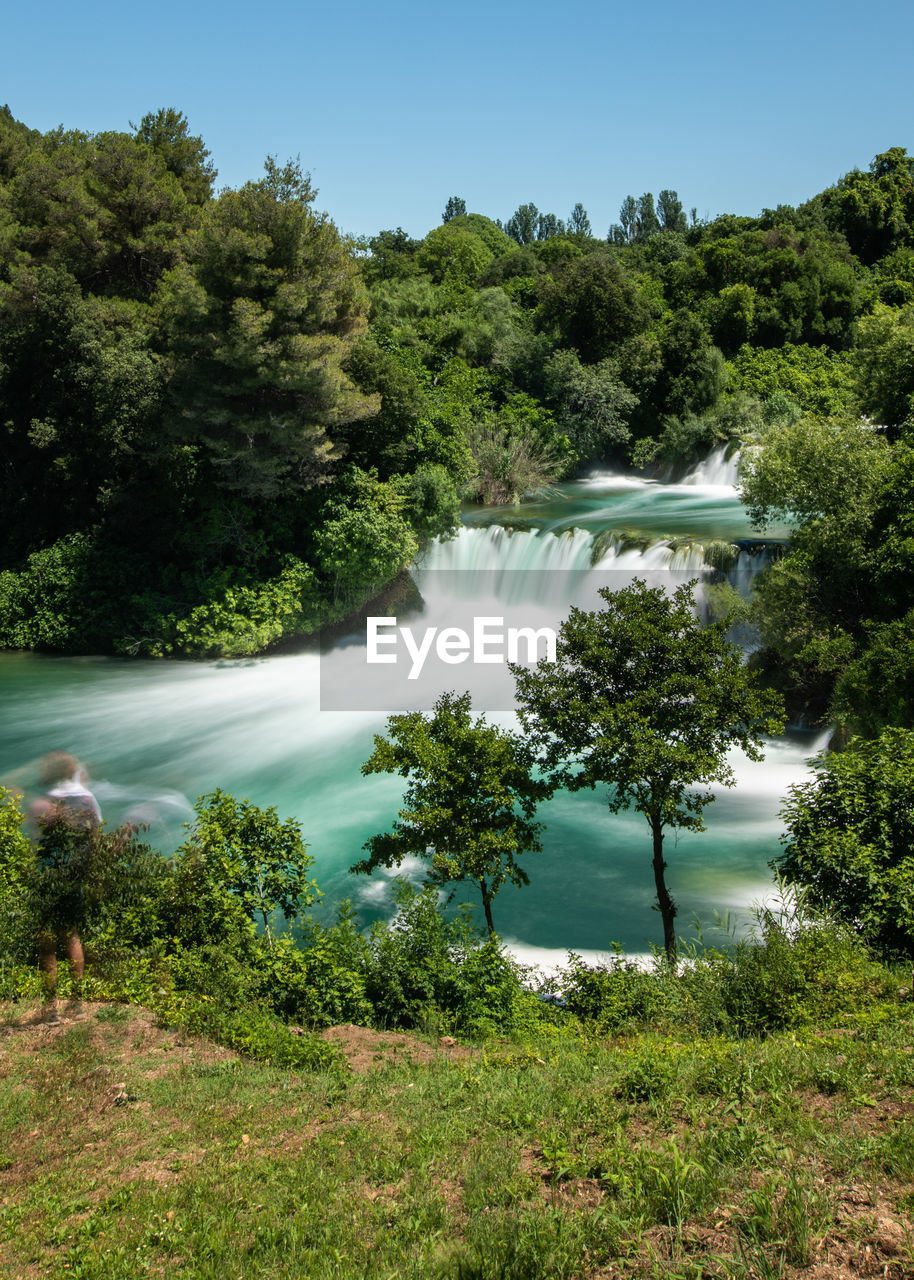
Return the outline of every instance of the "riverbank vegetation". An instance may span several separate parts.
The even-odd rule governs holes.
[[[78,992],[61,973],[62,1023],[44,1026],[23,903],[30,855],[12,802],[1,805],[0,1125],[0,1266],[9,1275],[74,1274],[108,1280],[144,1275],[349,1276],[532,1280],[536,1277],[688,1277],[907,1276],[913,1264],[910,1187],[914,1169],[911,972],[892,963],[896,939],[864,934],[793,893],[760,913],[755,933],[724,952],[692,944],[676,968],[660,958],[647,970],[617,954],[594,968],[571,956],[565,970],[538,985],[493,939],[441,914],[436,892],[401,886],[396,918],[363,934],[345,909],[336,923],[320,923],[309,860],[294,825],[218,794],[202,804],[198,827],[172,862],[148,851],[137,833],[102,836],[93,864],[86,926],[87,976]],[[296,935],[254,927],[263,905],[257,864],[225,855],[242,825],[265,847],[296,851]]]
[[[903,434],[914,396],[914,181],[910,156],[896,146],[801,205],[701,223],[670,189],[625,200],[618,223],[601,235],[578,204],[567,220],[527,203],[494,221],[451,196],[439,225],[418,241],[398,228],[354,241],[316,209],[316,193],[300,165],[268,159],[263,177],[219,194],[205,145],[177,110],[150,112],[132,132],[34,131],[3,110],[0,119],[0,388],[4,441],[1,475],[0,644],[51,651],[203,656],[249,654],[348,614],[410,564],[422,542],[455,529],[460,496],[504,504],[593,462],[681,468],[720,442],[765,443],[769,489],[785,480],[781,508],[798,521],[796,546],[765,592],[759,613],[770,664],[809,715],[840,714],[851,728],[879,728],[907,687],[896,656],[905,630],[904,583],[887,592],[904,544],[909,464]],[[808,504],[777,471],[776,461],[806,446],[829,454],[826,512]],[[864,494],[846,478],[829,488],[855,432],[866,460]],[[769,509],[756,491],[750,501],[763,517]],[[862,428],[861,413],[886,430]],[[870,467],[881,444],[885,466]]]

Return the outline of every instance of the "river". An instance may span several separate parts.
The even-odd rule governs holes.
[[[387,828],[395,815],[402,782],[386,776],[363,778],[359,771],[385,721],[384,710],[327,710],[328,688],[346,688],[351,674],[364,667],[365,636],[360,629],[321,654],[314,650],[247,661],[201,663],[0,655],[0,778],[25,780],[32,762],[50,749],[65,749],[85,760],[107,820],[115,824],[128,814],[152,819],[151,840],[173,849],[190,814],[189,799],[218,787],[299,818],[315,862],[313,873],[325,894],[321,912],[330,920],[335,903],[349,896],[366,922],[391,912],[390,876],[354,877],[347,873],[369,835]],[[467,510],[459,537],[430,549],[415,570],[427,624],[450,622],[455,595],[479,611],[507,613],[533,595],[544,616],[560,618],[570,602],[597,605],[596,586],[633,576],[697,576],[709,541],[727,541],[739,551],[730,579],[743,591],[770,553],[753,532],[737,495],[735,465],[719,450],[677,485],[605,473],[559,487],[546,498],[517,508]],[[494,907],[496,926],[521,958],[549,961],[570,948],[587,955],[606,951],[614,941],[639,954],[661,937],[659,916],[653,911],[649,837],[645,819],[633,814],[612,815],[598,792],[556,796],[539,814],[546,825],[543,854],[524,856],[531,886],[503,889]],[[806,776],[806,759],[823,745],[822,736],[796,731],[769,745],[761,764],[734,757],[737,787],[722,789],[706,813],[707,831],[668,836],[668,882],[679,907],[678,931],[688,936],[695,916],[710,926],[717,911],[740,917],[772,888],[767,863],[779,849],[778,808],[788,786]],[[475,703],[501,722],[512,724],[505,672],[497,669],[489,706],[485,687]],[[447,687],[468,688],[459,668]],[[405,871],[418,882],[422,868],[410,865]]]

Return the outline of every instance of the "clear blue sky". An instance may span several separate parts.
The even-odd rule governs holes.
[[[417,237],[438,223],[448,195],[461,195],[470,209],[504,219],[525,200],[565,217],[577,199],[586,206],[596,234],[605,234],[626,194],[671,187],[704,217],[723,212],[757,214],[763,206],[799,202],[894,144],[914,150],[914,8],[910,0],[792,0],[623,3],[466,0],[461,6],[396,0],[365,2],[163,0],[155,6],[52,0],[34,9],[6,4],[0,39],[0,97],[19,119],[36,128],[125,129],[157,106],[178,106],[209,147],[223,186],[260,176],[264,155],[299,156],[319,189],[318,202],[344,231],[369,234],[398,224]]]

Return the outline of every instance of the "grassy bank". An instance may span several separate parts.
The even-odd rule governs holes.
[[[307,1072],[267,1066],[165,1025],[141,1008],[99,1003],[55,1028],[36,1024],[36,1004],[4,1005],[0,1044],[0,1273],[5,1277],[289,1277],[436,1277],[471,1280],[630,1276],[829,1277],[914,1275],[914,1104],[913,1005],[895,996],[864,1001],[838,1018],[761,1037],[661,1034],[647,1029],[616,1037],[586,1033],[579,1024],[546,1028],[522,1042],[494,1038],[476,1046],[410,1033],[350,1028],[322,1032],[340,1051],[331,1065]]]

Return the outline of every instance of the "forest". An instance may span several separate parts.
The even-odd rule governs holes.
[[[406,786],[396,821],[349,852],[356,875],[390,871],[391,912],[366,926],[346,899],[323,911],[314,855],[298,820],[216,789],[198,799],[178,849],[164,857],[142,813],[121,825],[82,825],[0,786],[0,1268],[74,1276],[360,1275],[473,1280],[597,1277],[911,1276],[914,1159],[911,964],[914,953],[914,515],[914,157],[894,146],[799,205],[704,221],[669,188],[628,196],[605,233],[578,202],[566,218],[526,202],[493,218],[446,196],[439,225],[417,240],[398,227],[355,238],[334,225],[300,161],[267,157],[261,177],[221,190],[206,145],[177,108],[154,110],[126,132],[35,131],[1,109],[0,133],[0,649],[128,658],[242,658],[283,648],[351,617],[407,572],[424,547],[455,535],[466,508],[509,507],[598,466],[673,481],[716,448],[740,455],[740,495],[760,540],[775,528],[749,600],[717,580],[714,617],[698,617],[690,585],[669,594],[638,579],[561,624],[557,662],[515,672],[520,733],[472,716],[471,694],[443,693],[431,714],[393,715],[362,756],[361,774],[398,774]],[[503,889],[544,873],[541,802],[585,788],[642,818],[664,939],[648,966],[613,947],[595,966],[573,952],[551,975],[523,966],[499,939]],[[718,944],[679,934],[664,859],[734,776],[731,749],[756,762],[785,724],[834,727],[832,747],[782,799],[776,896]],[[607,897],[618,885],[563,865],[563,898]],[[486,930],[452,896],[460,885],[479,893]],[[617,863],[621,841],[610,823],[591,837]],[[735,620],[758,637],[748,662],[732,638]],[[424,862],[425,886],[397,874]],[[139,715],[118,743],[153,723]]]
[[[911,580],[914,384],[914,159],[895,146],[800,205],[702,221],[670,189],[628,197],[604,236],[578,203],[565,220],[525,202],[503,220],[468,210],[459,195],[445,200],[441,224],[416,241],[399,228],[348,238],[316,204],[317,193],[299,162],[266,158],[263,177],[219,191],[207,148],[178,109],[152,111],[128,132],[35,131],[0,111],[0,646],[51,652],[204,657],[255,654],[351,614],[412,563],[420,546],[456,529],[461,501],[509,503],[598,462],[674,475],[724,441],[743,449],[743,494],[759,530],[776,518],[793,524],[790,548],[760,580],[752,610],[764,647],[756,660],[796,712],[868,734],[909,721],[912,693]]]

